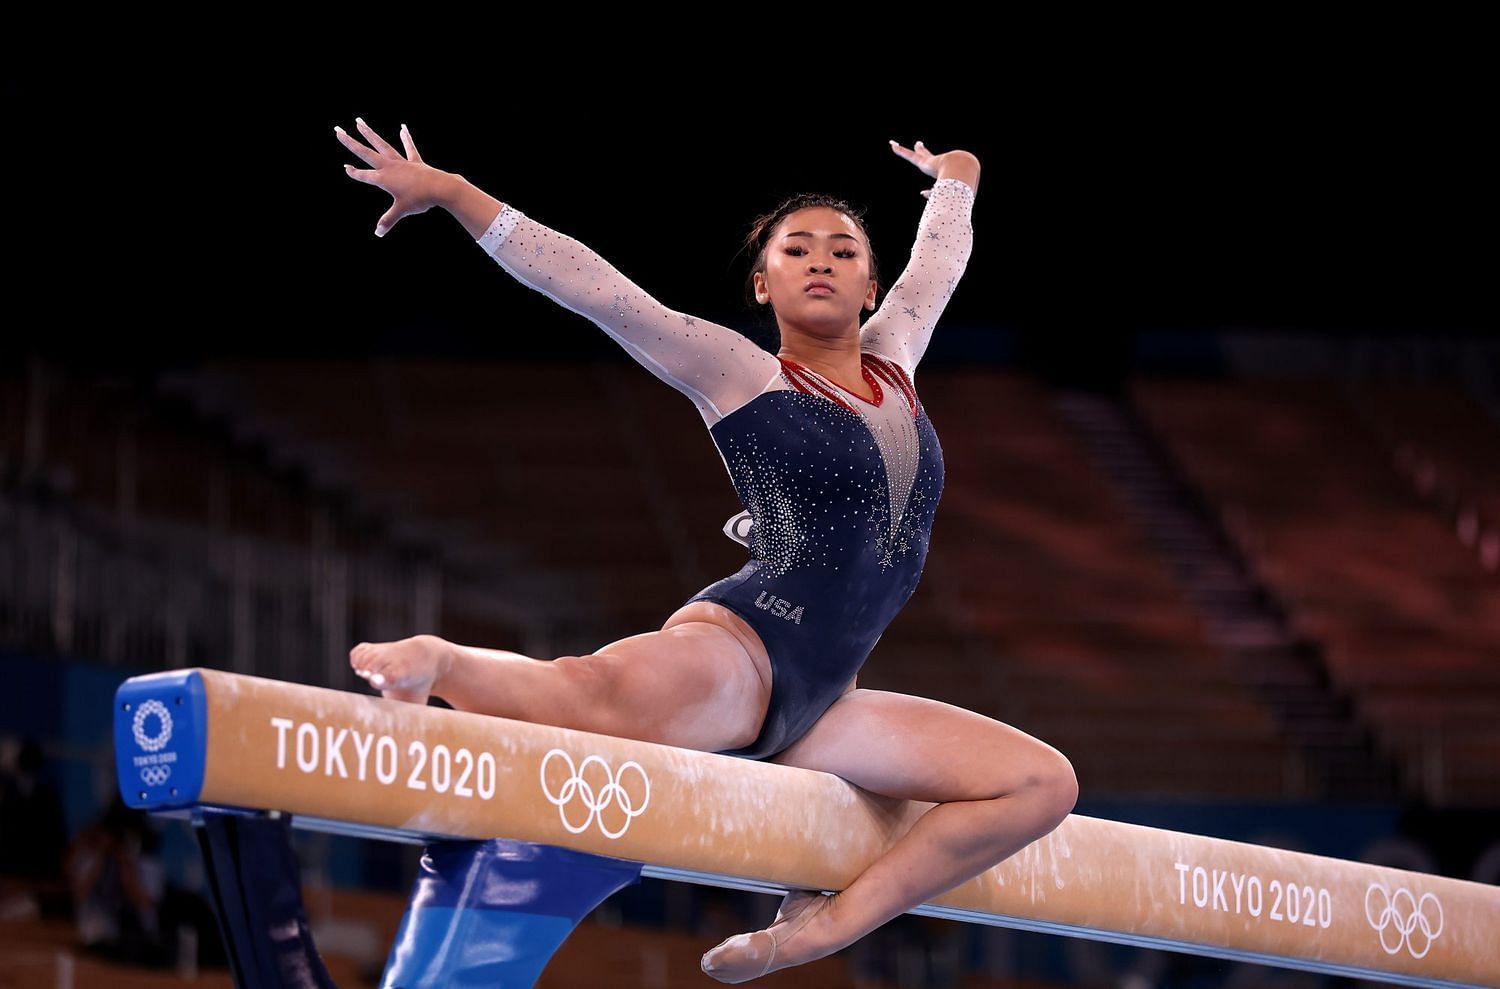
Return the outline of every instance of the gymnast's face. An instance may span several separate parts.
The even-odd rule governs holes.
[[[783,219],[767,246],[765,272],[755,272],[754,279],[757,301],[771,304],[779,320],[833,334],[843,333],[852,323],[857,331],[860,308],[875,309],[876,284],[871,280],[868,245],[858,223],[839,211],[828,207],[811,207],[793,212]],[[831,290],[808,289],[808,283],[816,278],[830,283]]]

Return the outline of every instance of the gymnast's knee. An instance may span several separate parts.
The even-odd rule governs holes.
[[[1043,808],[1041,812],[1050,831],[1062,823],[1075,808],[1079,794],[1079,787],[1076,774],[1070,760],[1059,754],[1057,761],[1049,770],[1037,776],[1034,785],[1039,800]]]

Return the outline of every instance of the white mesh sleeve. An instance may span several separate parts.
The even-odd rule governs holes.
[[[971,219],[975,190],[968,183],[956,178],[939,179],[931,189],[919,225],[909,264],[887,293],[877,312],[867,319],[861,330],[861,347],[894,359],[914,378],[915,369],[926,350],[934,328],[965,269],[972,250],[973,234]]]
[[[595,323],[649,371],[690,398],[709,426],[755,397],[780,371],[779,361],[738,331],[667,308],[621,273],[596,252],[574,238],[542,224],[506,203],[477,242],[500,266],[524,284]]]

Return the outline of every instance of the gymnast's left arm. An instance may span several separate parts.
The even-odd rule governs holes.
[[[935,326],[966,267],[973,246],[972,211],[980,170],[978,159],[969,152],[955,150],[937,156],[928,152],[920,141],[910,151],[892,142],[892,149],[938,181],[924,193],[928,201],[921,218],[910,261],[886,295],[878,311],[867,320],[861,331],[861,347],[891,357],[912,376],[925,351]]]

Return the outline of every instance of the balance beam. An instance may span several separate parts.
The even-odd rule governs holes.
[[[843,890],[935,804],[883,798],[827,773],[205,669],[132,677],[116,693],[114,732],[119,790],[131,807],[180,814],[206,807],[280,812],[298,827],[407,842],[504,837],[644,864],[641,875],[774,893],[794,889]],[[918,914],[1417,986],[1500,986],[1500,888],[1415,872],[1074,815],[1048,835],[978,877],[911,911]]]

